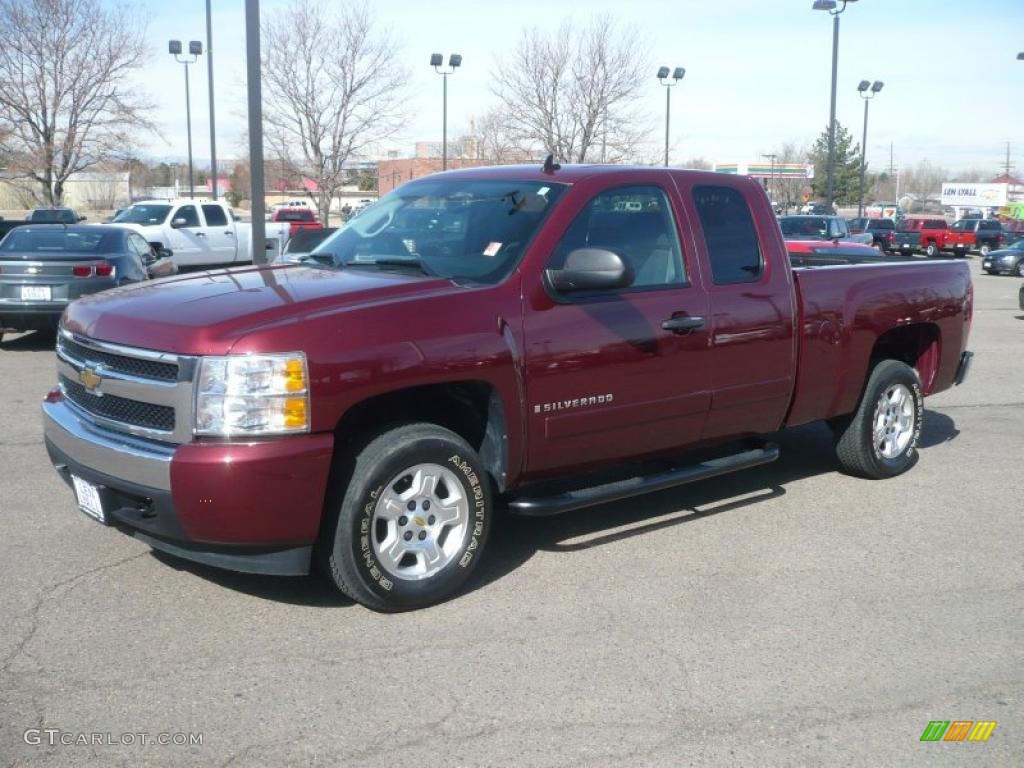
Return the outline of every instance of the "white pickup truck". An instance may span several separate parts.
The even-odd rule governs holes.
[[[134,229],[153,245],[173,251],[171,260],[179,267],[234,265],[253,262],[251,223],[237,221],[229,207],[222,203],[208,200],[181,199],[172,201],[160,200],[138,202],[123,210],[113,219],[113,223]],[[266,227],[266,261],[272,261],[280,255],[290,235],[290,226],[287,222],[277,223],[267,222]]]

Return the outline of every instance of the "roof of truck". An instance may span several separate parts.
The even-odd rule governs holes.
[[[674,174],[683,173],[717,180],[747,178],[735,175],[672,167],[596,164],[565,164],[552,171],[545,171],[541,163],[500,166],[483,166],[450,170],[431,176],[491,179],[508,179],[546,181],[569,184],[575,183],[594,176],[611,175],[626,175],[639,172]]]

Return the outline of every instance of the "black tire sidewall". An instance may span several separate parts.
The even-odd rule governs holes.
[[[348,488],[340,512],[338,531],[334,543],[334,557],[349,564],[361,587],[368,592],[386,609],[399,610],[422,607],[441,601],[456,591],[474,570],[487,539],[493,515],[491,495],[486,473],[474,451],[462,441],[424,433],[422,437],[400,444],[363,472],[357,471]],[[462,485],[470,506],[469,528],[460,551],[442,571],[426,579],[414,581],[398,578],[388,573],[378,562],[369,539],[376,502],[388,482],[404,470],[421,463],[434,463],[450,469]]]
[[[861,426],[863,439],[869,448],[871,459],[880,477],[891,477],[901,474],[913,466],[918,460],[918,446],[920,439],[924,414],[924,400],[919,379],[914,370],[903,364],[894,364],[889,360],[879,365],[869,384],[864,400],[864,412]],[[874,414],[880,398],[884,391],[894,384],[903,384],[908,387],[914,400],[914,430],[912,439],[905,450],[895,458],[887,459],[878,452],[874,443]]]

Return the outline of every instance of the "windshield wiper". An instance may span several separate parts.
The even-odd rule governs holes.
[[[433,276],[431,272],[427,270],[422,260],[417,256],[411,255],[407,256],[393,255],[380,255],[382,256],[365,257],[361,257],[345,262],[344,267],[375,266],[395,266],[416,268],[426,275]]]
[[[316,253],[306,253],[294,260],[299,263],[310,262],[314,262],[326,266],[336,266],[333,258],[330,254]]]

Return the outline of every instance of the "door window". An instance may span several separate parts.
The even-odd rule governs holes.
[[[634,272],[633,288],[651,288],[685,284],[685,279],[680,242],[668,197],[662,189],[652,186],[630,186],[606,190],[594,197],[576,217],[563,236],[551,259],[550,267],[559,269],[571,251],[585,247],[606,249],[617,253]]]
[[[178,209],[178,210],[174,215],[174,220],[184,219],[185,223],[180,226],[187,227],[199,227],[200,225],[197,211],[195,206],[191,205],[187,205]]]
[[[134,253],[140,257],[140,259],[144,260],[150,255],[150,248],[147,242],[141,237],[131,233],[128,238],[128,243],[130,251]]]
[[[226,226],[228,222],[223,210],[219,205],[203,205],[202,210],[208,226],[213,227]]]
[[[763,271],[763,261],[759,241],[748,204],[739,191],[730,187],[702,185],[693,188],[693,201],[699,217],[712,270],[712,279],[715,284],[724,285],[758,281]]]

